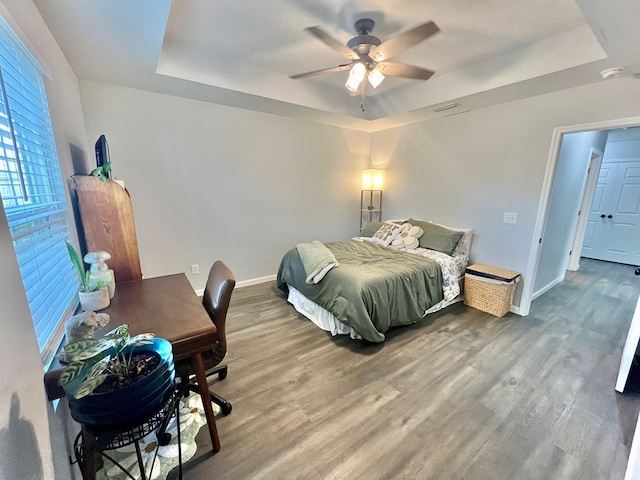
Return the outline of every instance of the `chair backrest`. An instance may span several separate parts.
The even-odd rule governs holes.
[[[233,290],[236,282],[233,273],[222,261],[218,260],[211,267],[203,296],[203,305],[217,329],[218,335],[217,345],[214,351],[215,358],[217,363],[221,362],[225,355],[227,350],[226,337],[226,318]]]

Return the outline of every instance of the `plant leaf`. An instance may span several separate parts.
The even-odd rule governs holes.
[[[151,333],[143,333],[145,334],[140,334],[130,339],[129,343],[138,346],[136,345],[152,344],[149,340],[155,337],[155,334]]]
[[[73,396],[77,399],[82,398],[90,394],[100,385],[104,382],[108,375],[104,374],[96,377],[90,378],[83,382]]]
[[[60,385],[64,385],[70,382],[81,375],[86,365],[86,362],[70,362],[65,368],[60,377],[59,381]]]
[[[87,379],[99,376],[106,370],[108,366],[111,359],[109,356],[105,356],[93,366],[91,370],[87,376]]]
[[[96,357],[101,353],[113,346],[115,340],[104,339],[82,339],[64,346],[65,353],[71,361],[81,361]]]
[[[128,324],[123,324],[118,326],[109,332],[104,335],[104,338],[116,338],[124,336],[129,334],[128,330],[129,328]]]
[[[65,241],[70,258],[72,263],[76,269],[80,277],[83,290],[87,287],[87,280],[90,273],[89,271],[85,271],[84,263],[83,263],[73,245],[69,242]],[[84,276],[86,272],[86,277]]]

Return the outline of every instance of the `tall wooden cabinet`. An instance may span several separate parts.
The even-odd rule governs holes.
[[[132,205],[128,191],[115,181],[110,179],[103,182],[98,177],[90,176],[76,175],[71,178],[78,202],[78,207],[86,244],[87,251],[98,251],[103,250],[111,254],[111,259],[107,263],[114,272],[116,283],[125,281],[141,279],[142,275]]]

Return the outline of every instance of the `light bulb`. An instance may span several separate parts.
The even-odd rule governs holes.
[[[371,71],[370,71],[368,75],[368,80],[371,85],[375,88],[380,85],[380,84],[384,79],[385,77],[379,70],[375,69]]]
[[[349,91],[353,92],[357,92],[358,88],[360,84],[364,78],[366,72],[366,68],[364,64],[360,63],[356,63],[351,69],[345,86]]]

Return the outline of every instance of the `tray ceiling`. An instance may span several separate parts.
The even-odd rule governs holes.
[[[300,0],[186,1],[153,0],[82,2],[75,0],[33,0],[79,78],[139,88],[282,115],[297,117],[372,131],[435,116],[453,114],[498,103],[603,80],[599,71],[612,67],[624,68],[624,78],[632,80],[640,65],[640,1],[622,0],[614,3],[595,0],[485,0],[481,2],[467,0],[329,1]],[[302,30],[306,27],[318,25],[345,44],[354,35],[353,22],[366,16],[376,21],[374,34],[383,40],[432,19],[442,31],[391,60],[437,71],[431,79],[423,81],[387,77],[377,90],[368,88],[364,113],[360,109],[360,95],[351,95],[344,87],[348,71],[295,80],[288,75],[344,64],[344,58]],[[456,102],[458,107],[441,112],[432,112],[434,106]]]

